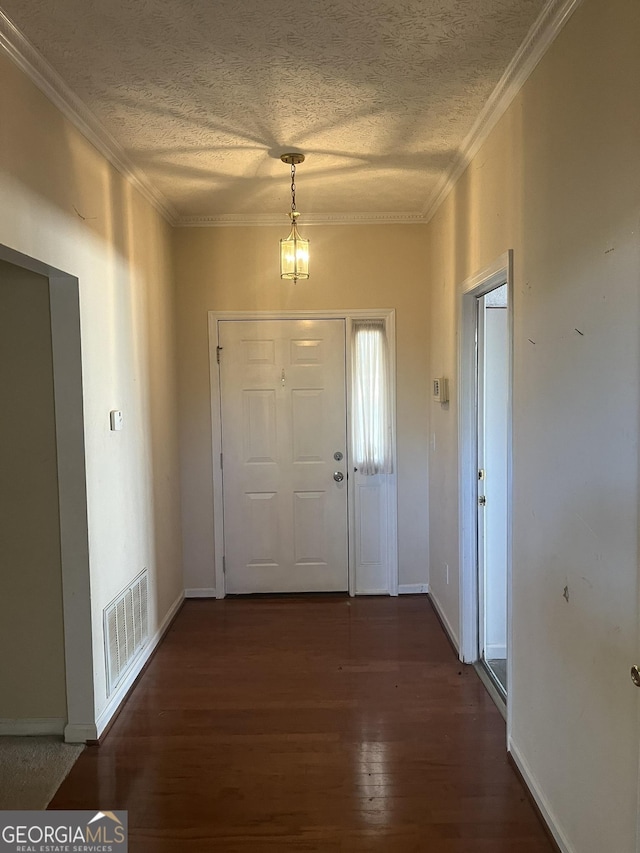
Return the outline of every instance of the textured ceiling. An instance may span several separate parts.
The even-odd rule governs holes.
[[[182,216],[212,216],[283,213],[289,207],[288,169],[278,158],[284,150],[301,150],[308,157],[297,173],[297,202],[302,214],[420,213],[522,41],[543,8],[546,0],[298,0],[56,0],[54,5],[37,0],[3,0],[2,9],[125,150],[129,158],[171,202]]]

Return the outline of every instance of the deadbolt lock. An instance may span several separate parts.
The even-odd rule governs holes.
[[[631,667],[631,678],[633,682],[636,686],[640,687],[640,670],[638,666],[635,665]]]
[[[340,461],[343,459],[343,455],[342,452],[338,451],[337,450],[334,454],[334,460],[339,462]]]

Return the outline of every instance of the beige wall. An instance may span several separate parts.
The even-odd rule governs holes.
[[[33,719],[65,720],[66,702],[55,423],[53,389],[53,372],[48,279],[0,261],[0,388],[2,404],[0,423],[0,446],[11,451],[0,454],[0,562],[1,570],[0,616],[0,720]]]
[[[637,658],[639,347],[640,110],[637,105],[640,76],[640,4],[628,0],[584,0],[430,225],[431,357],[434,372],[456,376],[456,303],[459,284],[511,247],[514,251],[514,456],[512,745],[526,764],[571,850],[582,853],[635,851],[638,763],[637,696],[629,678],[629,667]],[[436,449],[431,453],[431,587],[452,623],[458,628],[458,587],[445,581],[444,563],[457,567],[457,415],[455,387],[449,412],[432,407],[431,428]],[[569,602],[561,596],[568,585]]]
[[[92,616],[96,716],[107,708],[102,620],[103,608],[143,567],[150,569],[150,630],[152,635],[182,591],[174,326],[175,311],[170,252],[170,228],[163,219],[5,56],[0,56],[0,198],[0,243],[75,276],[79,279]],[[123,409],[124,431],[109,432],[109,410]]]
[[[185,584],[187,588],[209,589],[215,586],[213,575],[213,502],[207,311],[240,310],[246,311],[379,308],[396,308],[397,314],[399,573],[401,585],[428,582],[427,492],[427,404],[429,381],[427,366],[428,301],[425,278],[425,226],[317,226],[300,230],[311,240],[311,279],[295,284],[279,280],[278,240],[287,233],[287,221],[283,214],[283,227],[175,229],[175,273],[178,286],[181,437]]]

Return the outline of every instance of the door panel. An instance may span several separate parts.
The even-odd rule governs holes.
[[[226,589],[230,593],[346,590],[348,586],[347,508],[346,465],[333,461],[336,450],[346,456],[345,325],[343,320],[267,320],[263,321],[219,321],[219,341],[222,351],[220,373],[222,429]],[[333,480],[334,470],[346,475],[342,483]]]
[[[291,395],[292,415],[293,457],[295,463],[302,463],[323,462],[323,447],[322,434],[323,408],[326,402],[324,395],[321,390],[294,390]]]
[[[245,518],[247,525],[247,538],[250,545],[248,565],[254,566],[277,565],[276,559],[277,549],[277,493],[246,493],[245,498]]]
[[[356,476],[357,493],[359,503],[358,524],[357,528],[359,564],[368,568],[371,576],[376,578],[378,587],[383,589],[386,582],[387,526],[384,480],[386,475]]]
[[[247,390],[243,391],[243,419],[242,430],[245,464],[252,464],[275,463],[277,455],[276,444],[276,400],[274,391]]]
[[[325,516],[325,492],[296,492],[294,496],[294,558],[296,566],[323,566],[327,564],[325,544],[329,533],[326,529]]]

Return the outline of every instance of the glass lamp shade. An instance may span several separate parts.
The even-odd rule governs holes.
[[[280,274],[282,279],[297,281],[298,279],[309,279],[309,241],[301,237],[298,232],[296,222],[297,212],[290,214],[292,222],[291,230],[287,238],[280,240]]]

